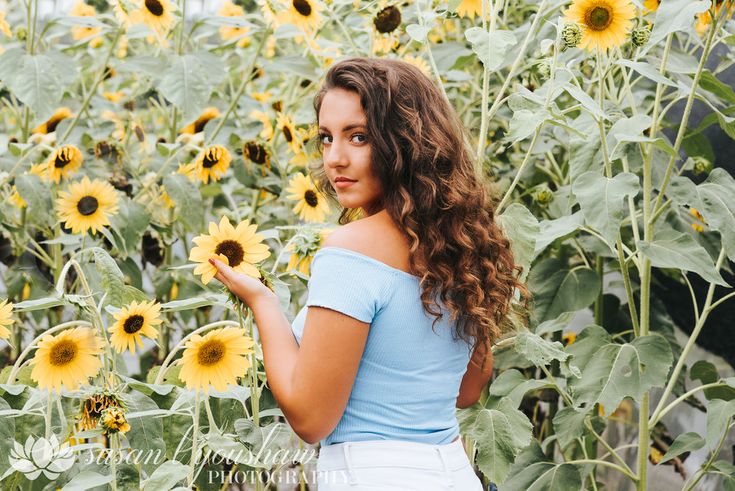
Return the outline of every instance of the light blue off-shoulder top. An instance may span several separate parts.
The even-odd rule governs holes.
[[[334,431],[321,441],[321,445],[370,440],[400,440],[434,444],[449,444],[459,433],[455,407],[460,384],[471,355],[471,346],[465,341],[454,339],[448,313],[431,328],[434,317],[425,313],[420,298],[419,278],[375,259],[350,250],[336,247],[325,247],[316,253],[312,263],[306,304],[293,320],[292,329],[297,342],[301,342],[308,306],[329,308],[370,324],[366,345],[345,411]]]

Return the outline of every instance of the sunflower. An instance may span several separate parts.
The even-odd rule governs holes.
[[[46,162],[46,168],[49,179],[57,183],[63,178],[67,178],[73,173],[80,168],[83,160],[83,154],[75,145],[63,145],[55,150],[49,157]]]
[[[110,224],[109,217],[118,212],[118,197],[114,189],[109,183],[96,179],[92,181],[86,176],[80,181],[70,184],[68,191],[61,191],[57,203],[59,219],[65,222],[65,226],[72,229],[73,233],[85,233],[91,229],[93,234],[103,227]]]
[[[108,329],[111,334],[110,343],[121,354],[127,347],[133,355],[135,352],[135,346],[137,342],[139,348],[143,348],[142,335],[155,340],[159,334],[154,326],[161,324],[160,313],[161,305],[155,301],[145,302],[141,302],[133,301],[118,312],[112,315],[116,320],[115,324]]]
[[[644,3],[644,7],[646,10],[646,12],[656,11],[658,8],[661,2],[661,0],[645,0]]]
[[[708,9],[698,15],[695,25],[695,32],[701,37],[703,37],[711,24],[712,20],[711,10]],[[735,3],[718,0],[715,7],[715,18],[719,18],[723,7],[727,7],[726,17],[732,17],[735,7]]]
[[[285,189],[289,194],[286,199],[292,200],[296,200],[297,204],[294,206],[293,210],[300,218],[309,222],[323,222],[330,209],[326,199],[317,189],[311,177],[304,176],[302,173],[297,173],[289,182],[289,186]]]
[[[279,13],[276,17],[276,24],[287,23],[293,24],[306,33],[312,33],[318,29],[322,22],[320,13],[322,8],[317,0],[290,0],[288,10]]]
[[[47,121],[38,126],[32,130],[32,133],[37,134],[47,134],[55,131],[58,124],[63,120],[70,117],[73,117],[74,115],[68,107],[62,107],[57,109]]]
[[[402,21],[401,10],[396,6],[391,5],[381,9],[373,19],[374,32],[373,53],[390,52],[398,43],[398,30]]]
[[[99,419],[103,412],[109,408],[125,408],[126,406],[123,400],[115,394],[106,389],[94,393],[82,401],[79,417],[79,428],[83,431],[95,429]]]
[[[5,12],[0,12],[0,32],[1,32],[7,37],[12,37],[12,32],[9,25],[6,20],[5,18],[6,14]]]
[[[253,92],[249,95],[258,102],[264,103],[268,102],[272,97],[273,95],[270,91],[267,91],[263,92]]]
[[[331,229],[323,228],[316,230],[305,230],[294,237],[291,241],[286,250],[291,253],[287,266],[288,271],[295,270],[305,276],[310,275],[310,268],[314,255],[331,231]]]
[[[82,27],[76,26],[71,28],[72,38],[75,40],[89,39],[91,47],[99,47],[103,42],[101,37],[97,36],[101,31],[101,27]],[[94,17],[97,15],[95,7],[87,4],[80,0],[73,6],[68,15],[75,17]]]
[[[620,46],[625,43],[627,33],[632,25],[632,20],[636,15],[635,6],[628,0],[574,0],[572,4],[565,12],[565,18],[569,21],[576,22],[582,26],[584,32],[579,47],[590,51],[597,49],[606,50],[611,47]]]
[[[246,36],[249,31],[248,26],[240,27],[225,25],[219,28],[220,37],[224,40],[228,40],[237,39],[237,47],[248,47],[251,42],[250,38]],[[244,17],[245,13],[242,7],[226,0],[217,13],[218,16],[227,17]]]
[[[10,330],[5,326],[9,326],[15,322],[15,320],[11,318],[12,312],[13,304],[6,299],[0,303],[0,339],[6,339],[10,337]]]
[[[457,15],[461,17],[466,17],[472,19],[476,16],[481,16],[482,10],[482,0],[462,0],[457,7],[456,10]],[[486,13],[486,18],[489,18],[489,12]]]
[[[179,131],[180,134],[194,134],[203,131],[207,123],[212,120],[221,116],[219,109],[215,107],[207,107],[202,112],[197,118],[197,119],[186,126]]]
[[[103,92],[103,97],[113,103],[116,103],[120,101],[125,95],[126,94],[122,91],[118,91],[112,92],[107,91]]]
[[[136,0],[137,8],[130,12],[130,22],[133,24],[144,24],[154,31],[160,40],[167,34],[175,22],[175,18],[172,12],[176,9],[176,5],[168,0]]]
[[[248,117],[255,119],[259,121],[263,124],[263,130],[260,132],[259,137],[267,141],[269,141],[274,136],[274,131],[269,118],[264,112],[257,110],[252,110]]]
[[[123,433],[129,432],[131,428],[125,417],[124,412],[118,407],[110,407],[102,413],[99,419],[99,425],[107,435],[118,433],[118,432]]]
[[[39,343],[34,357],[30,364],[34,366],[30,377],[38,383],[39,388],[43,388],[60,392],[62,385],[68,390],[77,390],[81,383],[86,383],[90,377],[95,377],[102,365],[101,361],[98,356],[102,353],[102,340],[94,334],[92,329],[84,327],[79,327],[71,329],[67,329],[55,336],[45,334]]]
[[[178,377],[185,382],[188,389],[203,390],[207,395],[211,384],[217,391],[226,391],[228,385],[237,385],[237,377],[244,377],[251,365],[247,356],[253,352],[254,341],[246,335],[244,329],[228,327],[213,330],[202,336],[195,334],[186,344],[182,357],[178,362],[182,366]]]
[[[225,173],[229,167],[231,160],[230,152],[224,147],[219,145],[214,145],[201,152],[194,163],[197,177],[204,183],[208,183],[210,178],[214,181],[218,181]]]
[[[297,153],[302,149],[296,133],[295,127],[291,119],[286,115],[279,113],[278,115],[276,124],[278,129],[283,133],[284,138],[288,144],[289,148],[293,153]]]
[[[218,225],[213,222],[209,222],[209,235],[199,235],[192,240],[197,245],[190,252],[189,260],[200,263],[194,270],[194,274],[201,274],[203,284],[208,284],[217,272],[216,268],[207,261],[211,258],[217,257],[234,270],[256,278],[261,276],[255,264],[266,259],[271,255],[267,245],[262,243],[264,237],[256,233],[257,225],[252,224],[248,221],[240,222],[236,228],[231,225],[227,217],[223,216]]]
[[[242,151],[243,159],[249,168],[251,162],[261,167],[261,174],[265,175],[266,171],[270,169],[270,156],[268,151],[264,145],[256,141],[248,141],[243,144]]]
[[[410,55],[405,55],[403,58],[404,61],[412,65],[421,70],[427,77],[431,75],[431,71],[429,66],[427,62],[423,58]]]

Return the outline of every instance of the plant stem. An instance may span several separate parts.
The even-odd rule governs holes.
[[[722,387],[726,387],[729,385],[720,381],[719,381],[702,385],[688,391],[680,396],[660,411],[654,420],[653,417],[649,423],[650,426],[654,426],[670,411],[678,404],[692,396],[696,393],[711,388]]]
[[[519,168],[511,184],[505,194],[496,208],[495,214],[499,215],[504,207],[510,199],[512,192],[520,180],[523,172],[530,159],[531,154],[535,146],[537,140],[544,125],[542,123],[535,131],[532,139],[529,145],[529,147]]]
[[[193,484],[198,453],[199,416],[200,412],[200,394],[199,390],[196,390],[195,397],[195,403],[193,419],[192,444],[192,450],[190,462],[190,472],[188,478],[188,485],[191,489],[192,484]]]
[[[251,368],[250,366],[251,382],[250,386],[251,398],[250,396],[252,419],[256,426],[259,426],[259,392],[257,370],[257,358],[254,350],[250,355]],[[252,310],[248,308],[247,311],[246,322],[250,338],[254,340],[253,333],[253,315]],[[243,305],[239,302],[238,311],[238,319],[242,329],[242,311]]]

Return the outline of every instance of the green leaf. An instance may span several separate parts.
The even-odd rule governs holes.
[[[590,416],[590,410],[582,411],[578,411],[570,407],[566,407],[557,412],[553,419],[554,430],[561,448],[566,448],[577,440],[576,439],[583,436],[587,430],[585,422]]]
[[[714,262],[707,251],[692,236],[682,233],[674,232],[653,242],[637,241],[636,244],[638,248],[651,262],[653,266],[661,268],[672,268],[695,272],[705,279],[718,285],[729,286],[715,269]]]
[[[511,476],[500,489],[504,491],[539,491],[578,490],[583,488],[579,472],[575,466],[570,464],[557,464],[548,460],[540,448],[537,441],[533,441],[531,445],[520,454],[517,461],[511,469]]]
[[[167,491],[174,487],[177,483],[186,478],[189,471],[189,467],[175,460],[165,462],[153,472],[153,474],[144,482],[143,491]]]
[[[594,99],[581,89],[572,83],[563,84],[563,89],[567,91],[572,97],[582,104],[582,106],[598,119],[609,119],[600,106]]]
[[[598,135],[592,134],[588,140],[574,139],[571,141],[569,162],[570,168],[570,178],[574,181],[579,176],[586,172],[600,167],[598,162],[602,162],[601,145],[601,141]]]
[[[222,69],[220,59],[206,51],[178,56],[174,56],[170,66],[165,72],[157,88],[165,98],[177,107],[181,112],[184,120],[195,118],[208,103],[213,88],[223,80],[226,71]]]
[[[206,437],[207,444],[209,451],[214,453],[229,460],[252,467],[259,468],[266,468],[267,466],[258,460],[251,450],[241,443],[224,435],[213,433],[209,433]]]
[[[204,219],[203,204],[201,194],[197,186],[190,181],[187,177],[181,174],[170,174],[164,178],[163,182],[167,193],[176,204],[177,219],[181,221],[188,230],[194,232],[198,232],[201,228]]]
[[[425,43],[428,34],[432,28],[429,26],[417,24],[410,24],[406,26],[406,31],[409,36],[415,41],[419,43]]]
[[[112,474],[104,475],[92,471],[86,470],[81,472],[80,472],[71,479],[61,490],[64,491],[83,491],[100,486],[105,486],[111,482],[112,482]]]
[[[570,355],[563,350],[563,345],[557,341],[550,341],[528,331],[521,331],[516,336],[514,346],[515,350],[537,366],[545,366],[549,364],[554,360],[564,362]]]
[[[292,55],[288,56],[280,56],[275,59],[264,67],[265,73],[272,73],[281,72],[290,73],[310,80],[314,80],[318,79],[317,68],[309,57],[297,55]],[[301,34],[297,30],[295,34]]]
[[[472,55],[472,50],[466,48],[464,43],[460,43],[451,41],[446,41],[442,43],[433,45],[431,48],[438,70],[442,73],[447,72],[455,67],[458,63],[460,58],[467,57]],[[472,56],[473,62],[474,60],[474,56]]]
[[[651,47],[659,45],[668,34],[676,31],[687,30],[691,29],[692,20],[695,15],[708,9],[710,5],[710,1],[673,0],[669,0],[661,3],[656,11],[656,15],[654,21],[654,26],[649,41],[642,51],[647,52]]]
[[[557,219],[551,220],[542,220],[539,224],[539,232],[536,241],[536,245],[534,253],[534,257],[543,251],[549,245],[557,239],[563,237],[572,233],[579,229],[583,225],[584,219],[580,210],[570,215],[565,215]]]
[[[504,30],[497,30],[490,33],[480,27],[473,27],[465,31],[465,37],[471,44],[473,50],[487,70],[496,70],[501,68],[506,55],[510,48],[516,44],[516,39],[512,32]]]
[[[147,417],[136,418],[129,421],[131,429],[125,435],[131,447],[141,452],[146,456],[151,456],[148,462],[143,464],[143,468],[150,472],[156,467],[161,458],[166,453],[166,444],[163,438],[163,422],[161,418]],[[135,390],[124,395],[124,400],[127,406],[129,412],[140,412],[159,409],[158,405],[149,397]]]
[[[712,363],[704,360],[698,360],[690,369],[690,379],[695,380],[699,380],[703,385],[717,382],[720,378],[716,368]],[[735,399],[735,389],[727,385],[722,387],[716,387],[704,390],[705,397],[710,400],[715,399],[721,399],[727,401]]]
[[[676,83],[661,74],[658,70],[648,63],[644,62],[636,62],[625,59],[619,59],[615,63],[632,69],[647,78],[655,82],[674,87],[679,87]]]
[[[659,140],[647,137],[644,133],[651,125],[652,120],[650,116],[641,114],[628,118],[620,118],[611,128],[606,139],[607,145],[610,150],[610,161],[619,160],[625,153],[627,143],[644,142],[650,142],[655,143]],[[673,149],[668,151],[672,153]],[[666,145],[663,145],[665,150]]]
[[[735,400],[728,401],[724,401],[717,399],[710,401],[707,410],[706,433],[706,442],[707,446],[711,451],[715,450],[720,439],[729,427],[730,421],[735,415]]]
[[[607,178],[595,171],[589,171],[578,177],[572,185],[572,190],[579,202],[586,223],[599,232],[611,246],[615,243],[621,223],[627,212],[626,196],[636,196],[639,189],[638,177],[634,174],[625,172],[618,174],[612,179]]]
[[[77,71],[77,64],[69,57],[57,51],[51,51],[42,54],[31,55],[27,54],[22,55],[17,72],[4,80],[8,87],[19,100],[31,108],[39,119],[45,120],[52,114],[67,88],[75,79]]]
[[[735,92],[731,86],[722,82],[710,71],[706,69],[702,71],[699,85],[704,89],[711,92],[724,101],[732,104],[735,103]]]
[[[599,347],[585,359],[576,357],[572,360],[582,371],[581,379],[571,379],[569,386],[578,403],[601,404],[607,415],[615,410],[623,398],[629,397],[639,402],[642,394],[655,386],[662,386],[665,382],[673,357],[668,343],[662,336],[655,334],[636,338],[632,343],[618,344],[610,342]]]
[[[50,213],[54,210],[50,187],[41,180],[39,176],[32,174],[23,174],[16,178],[15,183],[18,193],[28,205],[26,212],[27,219],[32,223],[44,225],[54,220]]]
[[[219,304],[220,305],[225,305],[227,301],[226,295],[207,293],[197,297],[191,297],[186,299],[173,301],[162,304],[162,311],[167,312],[172,312],[196,309],[206,306]]]
[[[488,386],[488,393],[489,397],[485,407],[492,408],[496,408],[500,401],[507,398],[513,408],[518,408],[524,396],[527,392],[552,385],[545,380],[531,379],[526,379],[521,372],[515,369],[511,369],[503,372]]]
[[[38,310],[44,310],[61,305],[65,305],[63,299],[56,297],[45,297],[37,299],[28,300],[14,304],[13,307],[13,311],[18,312],[26,312]]]
[[[538,221],[527,208],[520,204],[516,203],[511,203],[498,218],[501,225],[510,241],[512,250],[516,264],[521,265],[524,269],[524,274],[522,280],[527,275],[535,255],[536,238],[539,233],[539,226]]]
[[[704,446],[705,442],[700,435],[694,432],[688,432],[686,433],[680,434],[670,446],[668,450],[659,463],[662,464],[686,452],[694,451],[698,450]]]
[[[102,287],[107,294],[106,300],[106,304],[121,308],[133,301],[143,301],[148,300],[147,295],[139,290],[131,286],[124,283],[124,275],[115,261],[103,248],[96,247],[91,249],[95,259],[95,265],[101,277]]]
[[[497,484],[502,484],[509,472],[511,466],[520,449],[528,445],[532,438],[532,426],[526,415],[514,408],[508,400],[502,400],[497,409],[488,409],[475,406],[459,412],[459,421],[463,433],[469,436],[476,442],[477,452],[476,462],[481,471],[493,482]]]
[[[522,109],[514,112],[511,120],[509,124],[510,128],[507,135],[503,141],[506,142],[514,142],[526,139],[532,135],[541,124],[549,117],[549,113],[545,110],[533,110]]]
[[[141,238],[150,221],[150,217],[143,205],[133,201],[129,197],[125,197],[119,200],[119,212],[110,218],[112,228],[122,237],[125,248],[126,256],[139,248]]]
[[[550,319],[554,319],[564,312],[575,312],[588,306],[596,299],[601,286],[601,280],[594,270],[583,267],[578,267],[571,270],[564,268],[558,260],[550,258],[539,262],[530,271],[528,283],[534,296],[534,305],[532,322],[534,325]]]

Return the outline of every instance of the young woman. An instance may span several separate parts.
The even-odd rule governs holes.
[[[290,326],[275,295],[257,280],[235,272],[216,260],[217,278],[253,309],[261,340],[268,383],[289,424],[306,443],[322,442],[317,467],[320,490],[482,490],[461,444],[455,410],[475,404],[492,373],[491,345],[498,335],[517,287],[524,296],[528,293],[516,278],[516,268],[508,242],[496,224],[482,184],[475,174],[467,136],[455,112],[432,81],[407,62],[381,59],[351,58],[332,65],[314,102],[324,165],[317,172],[321,188],[337,200],[343,209],[339,228],[331,233],[313,260],[306,305]]]

